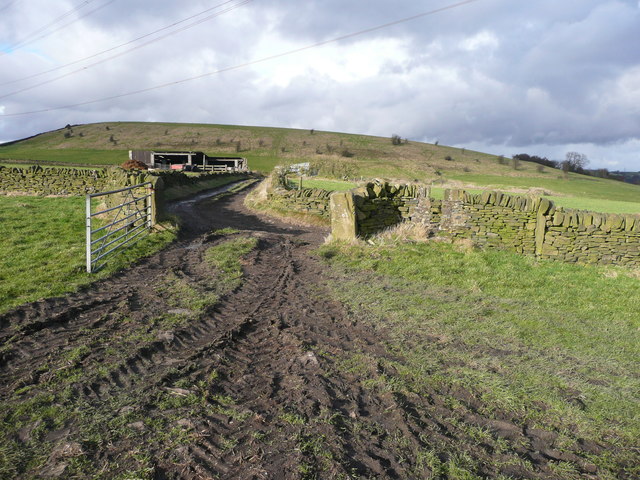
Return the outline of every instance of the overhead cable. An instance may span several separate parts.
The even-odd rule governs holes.
[[[298,53],[329,44],[352,38],[424,17],[433,15],[473,3],[481,0],[467,0],[436,9],[421,13],[369,28],[305,46],[233,66],[187,78],[124,93],[78,103],[23,112],[0,114],[0,117],[18,116],[35,114],[78,107],[88,105],[135,95],[180,84],[226,72],[236,70]]]
[[[37,29],[24,37],[16,43],[8,46],[6,50],[15,50],[35,41],[45,37],[66,26],[111,3],[116,0],[111,0],[106,4],[93,10],[87,14],[85,14],[81,17],[77,18],[70,22],[54,30],[41,35],[40,34],[53,25],[83,8],[96,0],[85,0],[81,5],[77,6],[61,15],[45,25]],[[0,52],[0,56],[7,54],[7,51]],[[33,37],[37,35],[41,36]]]
[[[66,64],[57,66],[48,70],[6,82],[0,84],[0,86],[3,86],[31,79],[83,62],[126,46],[153,35],[173,27],[211,11],[233,2],[237,0],[229,0],[213,7],[212,7],[156,30],[116,46],[93,54]]]
[[[14,1],[9,1],[7,4],[2,7],[0,7],[0,13],[6,10],[12,6],[13,5],[17,3],[18,3],[19,0],[12,0]]]
[[[56,81],[86,70],[93,67],[122,56],[170,36],[188,29],[240,7],[249,3],[254,0],[244,0],[241,2],[231,6],[224,10],[215,13],[190,24],[184,26],[174,31],[170,32],[124,51],[102,59],[75,70],[24,88],[13,91],[0,96],[0,99],[6,98]]]

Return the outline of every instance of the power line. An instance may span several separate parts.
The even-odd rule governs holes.
[[[0,96],[0,99],[3,99],[56,81],[86,70],[95,66],[125,55],[130,52],[141,48],[148,45],[197,25],[228,12],[245,5],[253,0],[245,0],[240,3],[232,6],[222,11],[216,13],[176,30],[124,51],[85,66],[81,68],[53,78],[44,81]]]
[[[480,1],[481,0],[466,0],[460,2],[436,9],[421,13],[369,28],[305,46],[244,63],[191,77],[137,90],[93,100],[62,106],[47,108],[39,110],[5,114],[0,114],[0,117],[4,117],[28,115],[72,108],[93,104],[139,94],[176,85],[230,71],[236,70],[298,53],[329,44],[356,37],[421,18],[437,14],[449,10]]]
[[[207,9],[166,26],[116,46],[93,54],[87,57],[82,58],[69,63],[52,68],[48,70],[0,84],[0,86],[4,86],[34,78],[80,63],[110,52],[131,44],[155,34],[173,27],[211,11],[233,2],[237,0],[229,0]],[[176,33],[183,30],[180,30],[173,33]],[[159,37],[163,39],[167,37]],[[212,17],[207,17],[208,19]]]
[[[19,45],[19,48],[49,36],[88,16],[102,9],[115,2],[117,0],[110,0],[107,2],[99,6],[94,9],[89,11],[66,23],[54,29],[28,41],[28,42]]]
[[[18,1],[20,0],[12,0],[14,1],[9,1],[4,7],[0,7],[0,13],[6,10],[16,3],[20,2]]]
[[[24,37],[16,43],[7,47],[9,51],[22,47],[39,39],[43,38],[68,25],[78,20],[76,19],[53,31],[36,38],[32,39],[33,35],[38,35],[46,30],[46,29],[90,4],[96,0],[86,0],[80,5],[75,7],[56,18],[47,24],[37,29]],[[0,56],[8,54],[4,51],[0,52]],[[103,7],[99,7],[99,8],[90,12],[91,13]],[[112,0],[107,3],[111,3],[115,0]]]

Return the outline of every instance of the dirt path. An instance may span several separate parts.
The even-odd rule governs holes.
[[[436,467],[451,459],[433,457],[446,449],[481,460],[480,475],[491,479],[500,473],[518,478],[559,478],[547,467],[551,460],[571,462],[588,478],[591,468],[581,457],[553,451],[550,432],[524,431],[507,420],[489,420],[476,414],[477,407],[465,392],[445,392],[461,400],[455,411],[435,392],[428,398],[362,388],[380,375],[395,376],[382,361],[372,364],[350,364],[354,357],[390,359],[380,339],[331,299],[322,285],[322,266],[308,253],[327,233],[319,229],[294,227],[253,215],[244,208],[242,194],[220,200],[175,208],[185,222],[181,241],[126,271],[74,295],[28,304],[0,317],[0,393],[5,409],[3,421],[11,441],[8,448],[26,452],[0,468],[0,477],[203,478],[255,479],[290,478],[438,478]],[[203,260],[206,250],[225,241],[228,237],[206,233],[226,226],[243,230],[235,236],[258,237],[258,248],[245,259],[243,285],[211,305],[195,309],[193,299],[216,294],[216,271]],[[460,420],[491,430],[495,438],[510,442],[514,451],[535,468],[526,469],[498,452],[490,442],[485,445],[470,437]]]

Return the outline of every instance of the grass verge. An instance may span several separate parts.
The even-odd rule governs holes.
[[[640,378],[637,361],[640,355],[640,299],[636,293],[640,283],[638,271],[607,267],[584,267],[536,260],[500,251],[479,251],[458,245],[431,243],[380,246],[332,244],[322,247],[318,252],[333,268],[333,292],[385,338],[387,348],[398,360],[394,367],[401,377],[377,387],[393,391],[408,391],[419,395],[461,387],[466,389],[481,401],[480,414],[499,419],[507,415],[525,428],[539,428],[556,432],[560,451],[587,439],[605,447],[602,452],[591,454],[589,460],[599,467],[599,478],[634,478],[640,474],[640,457],[636,448],[640,432]],[[578,472],[566,471],[562,478],[579,478]],[[355,353],[348,368],[359,361]]]

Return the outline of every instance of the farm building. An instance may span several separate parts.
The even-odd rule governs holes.
[[[149,168],[170,169],[185,169],[190,170],[196,167],[201,170],[206,171],[244,171],[248,170],[248,164],[246,158],[240,157],[215,157],[209,156],[202,152],[190,151],[161,151],[129,150],[129,159],[141,161],[146,164]]]

